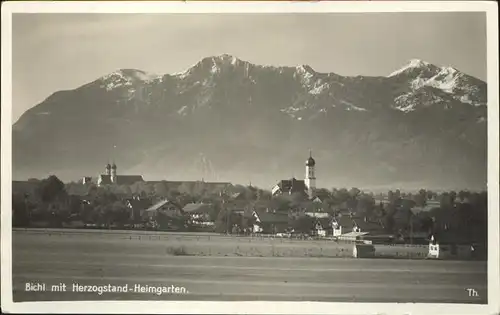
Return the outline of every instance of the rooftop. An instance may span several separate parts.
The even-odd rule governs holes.
[[[263,210],[255,210],[254,212],[260,221],[260,222],[265,223],[288,223],[288,214],[284,214],[279,212],[274,212]]]

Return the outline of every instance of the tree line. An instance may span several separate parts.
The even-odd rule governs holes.
[[[267,201],[277,212],[296,212],[290,224],[295,230],[309,230],[315,221],[301,213],[301,208],[307,201],[307,197],[303,194],[298,193],[290,195],[272,196],[270,192],[254,186],[232,185],[227,186],[198,182],[187,182],[174,186],[167,182],[148,183],[141,182],[128,186],[112,186],[102,187],[74,182],[65,184],[55,176],[50,176],[46,179],[29,181],[31,190],[13,187],[13,226],[29,226],[35,222],[46,222],[49,226],[60,227],[66,222],[75,220],[98,225],[123,225],[132,223],[126,203],[127,198],[135,196],[154,202],[166,198],[175,202],[181,207],[189,203],[197,203],[202,202],[214,205],[210,215],[217,232],[231,232],[234,227],[243,232],[253,225],[251,215],[231,215],[223,204],[224,200],[236,198],[249,205],[261,201]],[[423,232],[432,233],[443,230],[453,230],[460,234],[473,238],[486,239],[487,221],[487,192],[452,191],[439,193],[423,189],[415,193],[406,193],[399,190],[391,190],[384,194],[376,194],[364,192],[357,188],[334,188],[330,189],[318,189],[315,194],[320,201],[312,204],[308,211],[328,212],[333,218],[341,213],[350,213],[370,221],[379,223],[388,234],[395,233]],[[412,211],[417,208],[426,208],[424,212]]]

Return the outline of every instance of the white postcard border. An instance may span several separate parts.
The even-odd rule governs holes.
[[[376,313],[395,314],[496,314],[500,312],[498,297],[500,280],[499,245],[499,156],[498,57],[498,10],[496,2],[470,1],[371,1],[307,2],[160,2],[141,1],[127,2],[16,2],[2,3],[2,44],[1,69],[2,73],[1,140],[1,203],[1,299],[3,311],[19,313],[162,313],[179,314],[183,313],[198,314],[216,313],[291,314],[370,314]],[[199,13],[284,13],[289,12],[314,13],[337,12],[444,12],[446,11],[463,12],[487,12],[488,114],[488,196],[489,200],[488,235],[488,305],[401,303],[338,303],[316,302],[258,302],[136,301],[34,302],[12,303],[12,269],[11,260],[12,244],[11,207],[12,159],[11,152],[12,118],[12,13]]]

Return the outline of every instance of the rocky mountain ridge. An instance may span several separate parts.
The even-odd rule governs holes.
[[[389,75],[377,77],[360,76],[348,77],[332,73],[317,72],[309,66],[281,67],[255,65],[229,55],[206,57],[182,73],[154,75],[136,69],[121,69],[71,91],[56,92],[41,103],[26,112],[13,127],[14,177],[25,178],[54,173],[69,179],[98,174],[107,160],[115,159],[121,167],[119,171],[144,174],[146,178],[226,180],[244,183],[251,181],[265,187],[271,187],[276,180],[292,176],[303,177],[303,160],[309,149],[313,149],[318,165],[318,185],[367,187],[382,185],[477,188],[486,185],[486,83],[451,67],[441,67],[416,59]],[[200,166],[200,156],[212,166],[209,175]]]

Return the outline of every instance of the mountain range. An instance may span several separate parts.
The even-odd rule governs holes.
[[[226,181],[245,184],[251,182],[268,189],[279,179],[304,177],[304,163],[311,149],[316,162],[318,186],[374,188],[379,187],[450,189],[482,189],[486,187],[487,167],[487,83],[451,67],[443,67],[415,59],[387,76],[347,76],[318,72],[308,65],[281,67],[256,65],[225,54],[205,58],[181,73],[155,75],[134,69],[121,69],[75,89],[55,92],[42,102],[25,112],[13,126],[13,177],[18,180],[55,174],[66,180],[75,180],[83,176],[95,176],[103,171],[106,163],[112,160],[116,162],[119,174],[143,174],[146,179]]]

